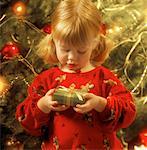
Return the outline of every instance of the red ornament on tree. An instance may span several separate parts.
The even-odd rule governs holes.
[[[6,44],[5,44],[1,50],[1,55],[2,55],[4,59],[12,59],[20,54],[20,50],[18,46],[15,44],[11,42],[10,42]]]
[[[142,144],[147,147],[147,128],[142,130],[141,131],[139,134],[139,136],[141,143]]]
[[[48,34],[51,34],[51,26],[52,25],[48,24],[43,27],[43,31]]]

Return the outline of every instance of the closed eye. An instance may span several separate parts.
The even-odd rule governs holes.
[[[69,52],[71,50],[69,49],[60,49],[65,52]]]
[[[84,54],[88,51],[78,51],[79,54]]]

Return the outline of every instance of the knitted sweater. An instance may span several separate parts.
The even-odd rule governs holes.
[[[116,131],[121,128],[126,128],[131,124],[135,117],[136,111],[134,103],[131,94],[114,74],[103,66],[99,66],[94,69],[90,71],[86,72],[69,73],[61,71],[58,67],[55,67],[43,72],[34,79],[33,83],[29,86],[28,91],[28,96],[23,102],[18,105],[16,112],[16,117],[19,121],[26,131],[35,136],[39,136],[44,135],[46,131],[49,136],[42,144],[42,150],[52,150],[57,149],[62,150],[66,150],[70,149],[75,150],[106,150],[119,150],[123,149],[121,142],[117,139],[116,135]],[[93,85],[89,90],[89,92],[107,99],[107,104],[103,112],[98,112],[94,110],[84,114],[81,114],[74,111],[72,107],[64,111],[57,112],[53,112],[53,111],[48,114],[41,111],[37,106],[37,102],[41,97],[45,95],[47,91],[58,86],[63,86],[67,88],[74,84],[76,89],[80,89],[88,85]]]

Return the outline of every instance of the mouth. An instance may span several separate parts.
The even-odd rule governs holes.
[[[70,69],[74,69],[78,66],[75,64],[68,64],[68,68]]]

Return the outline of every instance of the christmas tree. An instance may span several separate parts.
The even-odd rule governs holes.
[[[52,13],[59,0],[20,0],[22,1],[14,0],[1,0],[0,3],[1,10],[0,15],[0,55],[1,59],[0,92],[0,112],[1,120],[0,118],[1,132],[1,149],[18,149],[16,150],[25,149],[39,149],[42,140],[38,137],[33,137],[27,134],[15,119],[15,111],[18,104],[24,100],[27,95],[27,88],[35,76],[44,70],[48,69],[51,65],[44,64],[43,60],[36,55],[36,46],[42,38],[51,32],[50,25],[50,16]],[[127,149],[133,149],[137,144],[141,131],[147,128],[147,119],[145,117],[147,114],[147,75],[147,50],[146,52],[147,44],[146,40],[147,34],[147,15],[146,17],[147,10],[145,6],[145,0],[93,0],[93,2],[101,12],[104,20],[103,22],[102,29],[103,33],[114,43],[109,58],[104,63],[104,65],[114,71],[132,93],[134,97],[137,108],[137,114],[136,119],[132,125],[129,128],[121,130],[118,135]]]

